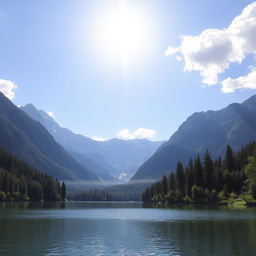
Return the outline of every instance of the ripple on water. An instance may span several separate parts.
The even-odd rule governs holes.
[[[127,256],[141,255],[202,256],[229,256],[238,255],[255,256],[256,246],[255,240],[256,234],[256,215],[255,209],[236,210],[197,208],[184,209],[180,208],[164,209],[142,208],[141,205],[129,207],[123,204],[118,209],[118,204],[112,205],[81,204],[74,204],[62,209],[58,208],[4,209],[0,209],[0,255],[17,255],[21,256],[34,255],[82,255],[105,256],[122,255]]]

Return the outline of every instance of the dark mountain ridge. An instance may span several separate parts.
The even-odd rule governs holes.
[[[190,158],[194,157],[198,154],[200,155],[208,149],[211,152],[213,159],[223,155],[228,144],[236,151],[242,146],[256,139],[256,95],[240,104],[234,103],[220,110],[195,113],[190,116],[178,129],[170,138],[169,141],[162,145],[151,158],[150,158],[137,170],[136,174],[132,177],[131,181],[137,181],[148,179],[160,179],[163,175],[175,170],[177,161],[180,161],[186,164]]]
[[[49,133],[41,124],[41,123],[34,120],[15,105],[0,92],[0,146],[18,158],[23,160],[34,167],[41,171],[49,174],[61,180],[77,180],[82,179],[98,181],[97,177],[80,164],[75,161],[64,149],[63,147],[59,145]]]

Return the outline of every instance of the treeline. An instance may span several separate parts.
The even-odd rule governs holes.
[[[141,193],[135,192],[117,192],[111,191],[113,192],[101,190],[89,190],[87,191],[83,191],[78,193],[72,194],[71,193],[68,197],[69,200],[82,201],[141,201]]]
[[[51,176],[42,173],[26,164],[24,161],[19,160],[15,157],[11,155],[4,150],[0,148],[0,201],[8,200],[7,201],[13,200],[16,201],[24,200],[22,201],[41,201],[39,200],[50,201],[65,200],[66,194],[66,187],[64,183],[60,184],[57,180],[54,180]]]
[[[198,202],[203,203],[213,203],[228,200],[231,198],[237,198],[243,194],[245,199],[247,195],[251,195],[246,199],[251,200],[256,197],[256,143],[253,142],[242,148],[239,152],[235,154],[230,146],[227,146],[226,153],[224,159],[218,158],[217,160],[213,160],[208,151],[204,154],[203,161],[201,161],[199,154],[194,160],[190,159],[188,164],[185,168],[182,163],[178,161],[177,165],[176,172],[171,172],[169,176],[163,176],[162,180],[161,180],[146,188],[142,195],[143,202],[179,203],[181,202],[190,203],[194,203]]]

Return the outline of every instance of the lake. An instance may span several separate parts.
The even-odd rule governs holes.
[[[0,207],[0,255],[36,256],[43,255],[84,255],[88,256],[113,255],[166,255],[203,256],[210,255],[215,256],[256,255],[256,208],[238,209],[233,209],[225,207],[211,207],[179,206],[168,208],[154,208],[137,203],[98,203],[78,202],[56,203],[35,203],[1,202]]]

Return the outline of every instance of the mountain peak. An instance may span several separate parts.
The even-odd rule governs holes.
[[[254,105],[256,105],[256,94],[252,96],[242,103],[245,104],[249,104],[247,103]]]
[[[34,167],[42,171],[62,180],[74,180],[82,178],[90,180],[97,180],[97,177],[95,176],[85,168],[77,162],[69,155],[67,153],[62,146],[58,144],[41,123],[34,120],[22,111],[24,108],[19,108],[15,105],[2,94],[0,94],[0,131],[1,129],[0,138],[0,146],[15,156],[25,161]],[[25,107],[34,115],[39,115],[35,110],[32,104],[29,104]]]
[[[25,105],[24,104],[23,108],[29,108],[37,110],[35,106],[31,103],[29,103]]]
[[[142,163],[152,155],[163,142],[155,141],[150,141],[146,139],[124,140],[116,138],[106,141],[95,141],[91,138],[76,134],[69,129],[60,127],[57,122],[48,115],[48,114],[41,110],[36,110],[37,114],[33,113],[30,109],[25,107],[21,108],[34,119],[40,122],[44,125],[57,142],[65,148],[69,152],[73,152],[72,156],[84,163],[87,157],[102,165],[106,170],[106,166],[112,176],[117,176],[124,172],[131,176]]]
[[[196,156],[198,154],[203,154],[207,149],[211,153],[213,157],[223,156],[223,155],[228,144],[236,151],[242,146],[256,139],[256,121],[254,117],[256,116],[256,94],[242,103],[233,103],[222,109],[216,111],[198,112],[193,114],[184,121],[177,131],[170,137],[169,141],[162,146],[155,154],[138,169],[132,179],[135,180],[160,179],[163,175],[175,170],[177,161],[181,161],[185,163],[192,157]]]

